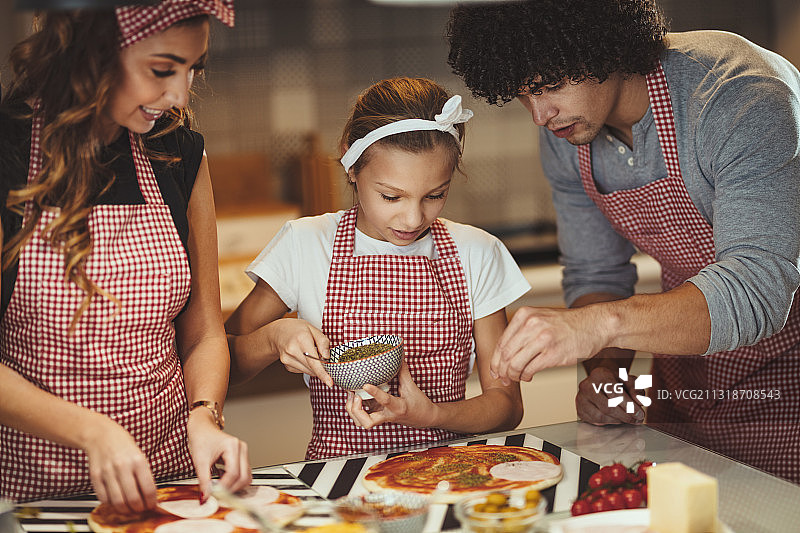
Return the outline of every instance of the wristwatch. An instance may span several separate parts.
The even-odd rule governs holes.
[[[208,400],[199,400],[192,403],[189,409],[189,413],[190,412],[199,407],[204,407],[210,410],[213,415],[215,423],[220,429],[224,429],[225,420],[219,405],[217,402],[213,402]]]

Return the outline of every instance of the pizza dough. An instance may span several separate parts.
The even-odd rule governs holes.
[[[452,503],[471,493],[509,489],[544,489],[557,483],[563,475],[559,461],[549,453],[526,447],[491,445],[473,445],[467,446],[438,447],[420,451],[401,454],[371,466],[362,479],[362,485],[370,492],[397,490],[431,494],[436,501]],[[541,463],[528,466],[503,466],[499,471],[501,475],[513,476],[520,479],[506,479],[492,474],[492,468],[506,463]],[[440,481],[447,481],[449,486],[447,491],[436,490]]]
[[[215,498],[211,498],[203,505],[199,504],[199,491],[197,485],[178,485],[157,488],[158,508],[141,513],[127,512],[118,512],[110,504],[100,504],[89,514],[88,521],[91,530],[96,533],[180,533],[184,532],[213,533],[256,533],[258,526],[244,513],[240,513],[222,505]],[[264,514],[267,519],[279,526],[285,525],[303,514],[304,508],[299,498],[267,486],[252,486],[245,491],[238,493],[251,505]],[[180,514],[192,518],[179,518]]]

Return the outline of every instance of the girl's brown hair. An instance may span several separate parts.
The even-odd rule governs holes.
[[[430,79],[401,77],[383,80],[368,88],[358,96],[351,115],[345,125],[340,144],[343,153],[356,141],[379,127],[401,120],[415,118],[433,120],[450,97],[444,88]],[[440,145],[446,146],[454,170],[458,169],[461,157],[461,144],[450,133],[437,130],[399,132],[379,140],[374,145],[390,146],[415,153],[430,150]],[[352,166],[353,171],[357,174],[369,160],[372,146],[370,146]],[[463,144],[465,130],[465,123],[460,123],[455,125]]]
[[[98,287],[86,276],[85,263],[92,249],[88,220],[94,202],[113,184],[114,176],[99,160],[104,143],[101,119],[120,75],[120,35],[114,10],[78,10],[74,11],[53,11],[37,16],[34,21],[34,34],[14,47],[9,58],[14,77],[4,102],[37,102],[42,121],[40,140],[42,165],[34,181],[23,188],[9,192],[7,207],[21,214],[26,203],[30,203],[31,211],[22,229],[3,245],[3,271],[18,261],[20,251],[30,237],[44,210],[54,207],[60,208],[60,214],[42,231],[42,237],[63,254],[65,280],[73,282],[85,292],[84,299],[73,317],[70,330],[74,328],[96,293],[116,299]],[[169,124],[156,135],[166,135],[188,121],[187,110],[173,110],[167,114]],[[144,150],[151,157],[167,161],[174,158]],[[143,138],[136,136],[140,147],[145,148]],[[190,23],[207,17],[180,21]]]

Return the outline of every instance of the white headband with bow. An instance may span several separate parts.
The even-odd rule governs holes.
[[[350,169],[367,148],[380,139],[394,134],[413,131],[430,130],[437,130],[449,133],[458,141],[460,140],[458,132],[454,125],[467,122],[473,115],[473,111],[461,108],[461,95],[454,95],[444,104],[440,114],[435,115],[434,120],[429,120],[416,118],[412,119],[405,119],[382,126],[372,131],[365,136],[353,142],[340,161],[347,173]]]

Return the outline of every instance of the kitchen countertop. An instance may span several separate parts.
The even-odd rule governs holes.
[[[585,488],[588,477],[603,465],[619,462],[629,465],[645,459],[656,462],[679,461],[716,478],[719,485],[719,517],[731,530],[738,533],[785,532],[797,530],[800,523],[800,487],[720,455],[645,426],[597,427],[578,421],[477,436],[453,442],[448,445],[479,444],[522,445],[542,449],[560,458],[565,475],[557,485],[541,492],[547,500],[549,512],[569,517],[569,508],[581,488]],[[351,456],[319,461],[307,461],[254,469],[254,484],[273,486],[311,503],[364,492],[358,480],[370,466],[386,458],[386,453],[370,455]],[[92,494],[61,499],[27,503],[19,506],[40,509],[39,516],[22,520],[23,530],[31,532],[67,532],[71,523],[74,531],[89,531],[85,518],[97,502]],[[451,505],[435,504],[431,509],[424,533],[433,533],[460,530]],[[328,518],[326,512],[313,511],[300,519],[297,525],[307,527],[324,523]],[[176,483],[193,483],[192,479]]]

